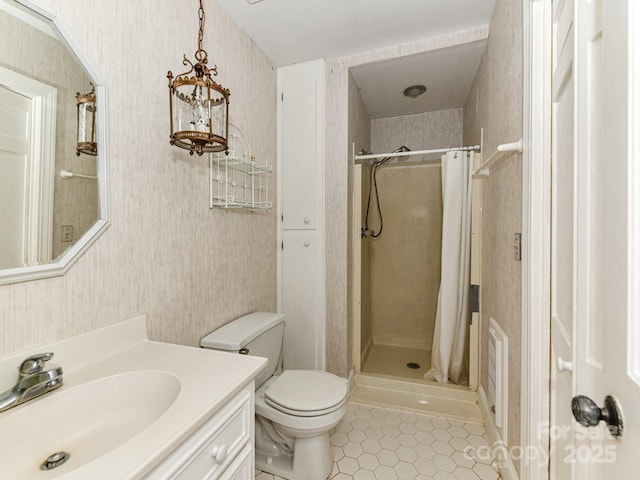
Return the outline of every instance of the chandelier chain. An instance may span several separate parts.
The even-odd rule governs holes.
[[[207,64],[207,55],[206,51],[202,49],[203,36],[205,21],[205,14],[203,6],[203,0],[199,0],[199,5],[198,16],[199,20],[198,43],[198,49],[195,55],[196,59],[202,64]]]

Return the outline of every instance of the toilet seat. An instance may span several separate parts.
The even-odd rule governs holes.
[[[327,372],[307,370],[286,370],[272,383],[266,389],[264,393],[264,399],[266,403],[275,409],[287,414],[302,417],[311,417],[325,415],[338,409],[345,403],[348,393],[347,382],[332,374]]]

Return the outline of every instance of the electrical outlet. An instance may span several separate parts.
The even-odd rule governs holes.
[[[73,226],[69,225],[62,225],[62,235],[61,242],[69,242],[73,241]]]
[[[514,256],[515,260],[520,261],[521,261],[521,233],[515,233],[514,236]]]

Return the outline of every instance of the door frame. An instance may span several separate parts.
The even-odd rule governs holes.
[[[640,166],[640,39],[640,32],[637,28],[629,30],[628,44],[629,66],[628,80],[629,98],[629,155],[629,210],[628,214],[630,229],[628,242],[629,248],[629,277],[630,281],[629,292],[640,292],[640,219]],[[631,377],[640,383],[640,350],[636,348],[640,343],[640,327],[637,322],[630,322],[627,344]],[[629,295],[629,310],[631,318],[637,318],[640,313],[640,298],[636,295]],[[628,15],[629,19],[640,18],[640,4],[636,2],[628,2]]]
[[[551,0],[523,0],[523,135],[522,176],[523,202],[522,207],[523,233],[522,294],[522,316],[521,442],[523,448],[548,458],[549,438],[544,432],[548,430],[549,415],[550,347],[550,316],[551,180],[551,94],[552,62],[551,52],[552,38],[552,9]],[[526,480],[549,479],[548,465],[542,461],[521,461],[520,478]]]

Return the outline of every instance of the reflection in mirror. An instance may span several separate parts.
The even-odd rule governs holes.
[[[0,30],[2,37],[0,44],[0,284],[62,274],[107,226],[105,147],[104,134],[101,130],[100,104],[104,99],[104,87],[91,71],[78,50],[53,15],[22,0],[0,0]],[[90,139],[93,145],[84,149],[77,155],[80,106],[76,96],[78,92],[92,92],[95,84],[95,95],[90,106],[91,120],[96,126],[97,136]]]
[[[77,108],[77,146],[76,153],[79,157],[83,153],[94,156],[97,155],[97,145],[95,137],[96,129],[96,103],[95,90],[93,84],[91,84],[92,88],[91,92],[84,94],[76,92]]]

